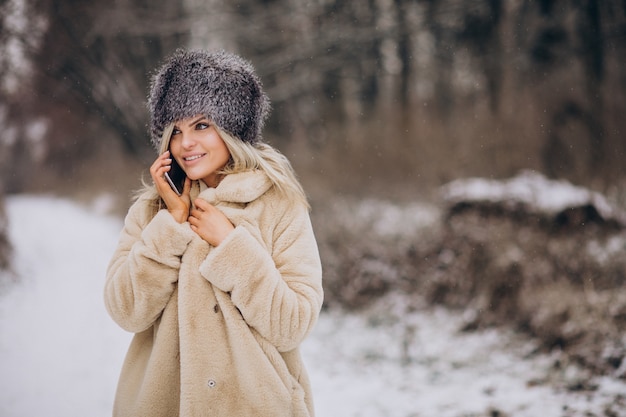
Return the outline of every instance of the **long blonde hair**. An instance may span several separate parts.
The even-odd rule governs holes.
[[[217,126],[212,124],[228,148],[231,158],[219,173],[225,175],[254,170],[260,170],[264,172],[276,188],[285,198],[289,199],[294,203],[302,204],[310,208],[306,195],[289,160],[280,152],[270,145],[262,142],[251,144],[234,137]],[[154,184],[143,181],[143,186],[136,194],[137,198],[145,198],[151,201],[155,212],[165,207],[164,203],[158,193]],[[164,129],[159,148],[159,156],[169,149],[169,144],[174,127],[173,122]]]

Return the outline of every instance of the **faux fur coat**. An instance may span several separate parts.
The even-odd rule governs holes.
[[[218,247],[212,247],[192,231],[188,223],[178,224],[165,209],[152,214],[148,200],[140,198],[129,210],[118,245],[108,268],[105,289],[105,304],[110,315],[121,327],[135,334],[124,362],[116,394],[113,415],[117,417],[197,417],[202,416],[309,417],[313,415],[313,404],[308,377],[299,353],[299,346],[315,324],[322,304],[321,263],[307,208],[286,201],[261,171],[227,175],[217,188],[205,188],[199,196],[220,209],[236,227]]]

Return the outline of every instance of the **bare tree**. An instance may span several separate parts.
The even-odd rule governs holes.
[[[105,125],[113,129],[129,151],[140,154],[145,148],[146,126],[146,110],[143,106],[149,72],[163,55],[170,52],[175,46],[185,42],[185,27],[179,24],[182,11],[177,2],[116,1],[113,8],[106,2],[85,2],[78,0],[66,0],[60,1],[40,0],[39,7],[51,18],[47,37],[36,61],[37,67],[41,69],[37,78],[37,89],[39,93],[56,99],[55,106],[60,102],[72,109],[86,109],[87,113],[80,116],[97,115]]]
[[[48,17],[46,36],[33,61],[37,70],[32,94],[10,109],[46,115],[44,133],[50,159],[73,153],[88,155],[97,134],[116,138],[130,154],[147,155],[145,98],[149,73],[162,58],[178,46],[224,48],[239,52],[256,65],[275,107],[267,129],[281,146],[296,143],[312,146],[329,167],[353,165],[361,173],[386,164],[385,172],[408,173],[440,180],[450,176],[476,174],[505,175],[525,166],[578,180],[594,176],[605,178],[624,175],[618,157],[626,148],[619,137],[626,108],[625,78],[623,71],[625,4],[617,0],[568,0],[557,5],[551,1],[371,0],[356,2],[344,0],[241,0],[229,2],[189,0],[179,3],[160,0],[154,2],[125,0],[84,2],[77,0],[31,0],[37,13]]]

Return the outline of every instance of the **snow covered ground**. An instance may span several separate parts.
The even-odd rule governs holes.
[[[608,378],[596,379],[597,389],[594,393],[570,392],[561,388],[562,384],[544,384],[554,358],[529,354],[533,348],[531,342],[521,342],[512,335],[495,330],[462,334],[456,332],[463,318],[442,310],[412,312],[400,297],[388,297],[369,311],[356,315],[333,311],[323,313],[315,330],[303,347],[314,390],[318,417],[435,417],[524,416],[533,417],[626,416],[624,406],[625,384]],[[89,207],[47,196],[12,196],[7,202],[11,239],[15,247],[16,282],[0,291],[0,417],[109,417],[119,370],[130,337],[110,320],[103,307],[102,288],[106,265],[117,241],[121,220],[104,214],[104,200]],[[576,374],[575,367],[563,371]]]

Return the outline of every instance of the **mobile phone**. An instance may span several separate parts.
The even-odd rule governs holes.
[[[182,195],[186,177],[186,175],[184,171],[176,161],[173,157],[170,171],[165,173],[165,177],[171,187],[179,196]]]

